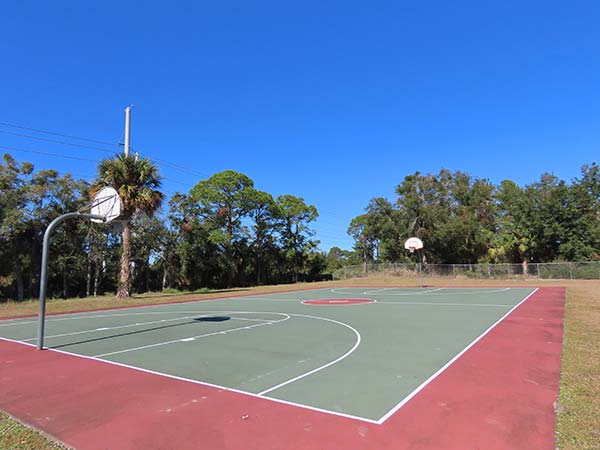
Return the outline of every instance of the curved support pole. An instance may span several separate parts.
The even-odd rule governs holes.
[[[105,217],[100,215],[73,212],[59,216],[50,223],[45,232],[43,242],[40,283],[39,302],[38,325],[38,336],[37,349],[42,351],[44,343],[45,315],[46,299],[47,277],[47,269],[49,246],[52,231],[63,221],[70,218],[74,218],[97,219],[105,221]]]

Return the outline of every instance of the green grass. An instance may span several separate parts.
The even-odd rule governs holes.
[[[26,426],[4,413],[0,412],[0,449],[13,450],[63,450],[69,448],[52,441],[41,433],[34,430]]]
[[[181,290],[170,288],[166,288],[161,291],[162,294],[177,294],[175,295],[184,294],[201,294],[213,292],[215,291],[214,289],[204,288],[202,288],[194,290]]]

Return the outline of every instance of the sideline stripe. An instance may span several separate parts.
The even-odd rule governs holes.
[[[366,295],[371,294],[381,296],[404,296],[427,295],[437,296],[456,295],[474,295],[489,294],[509,291],[512,289],[529,289],[527,288],[513,288],[509,287],[503,288],[489,288],[476,290],[476,288],[444,287],[424,291],[420,291],[416,288],[394,287],[396,288],[384,288],[373,290],[369,290],[361,292],[363,288],[338,288],[330,289],[330,292],[338,294],[349,295]],[[388,293],[383,291],[392,290],[407,290],[412,289],[408,292]],[[463,292],[452,292],[452,290],[460,290]],[[438,294],[432,294],[439,291],[445,291]]]
[[[217,313],[222,313],[221,311],[213,312],[205,312],[203,311],[201,315],[199,312],[189,316],[186,316],[169,319],[164,319],[145,322],[139,322],[125,325],[110,327],[104,327],[79,331],[75,332],[45,336],[45,339],[52,338],[70,336],[89,333],[127,328],[132,327],[163,323],[189,319],[193,319],[205,317],[209,317]],[[260,322],[273,322],[267,319],[257,319],[234,317],[230,317],[231,320],[253,321]],[[33,337],[31,338],[23,339],[24,342],[29,341],[37,340],[39,337]],[[119,316],[127,317],[130,314],[119,314]],[[97,316],[92,316],[91,318],[99,317]],[[147,313],[150,314],[158,314],[156,313]]]
[[[342,322],[328,318],[304,315],[300,314],[294,314],[294,316],[306,317],[314,319],[315,318],[331,322],[344,326],[354,332],[357,338],[356,342],[352,348],[341,356],[334,360],[328,363],[291,379],[258,393],[259,396],[262,396],[286,385],[292,383],[324,369],[341,361],[354,352],[361,342],[361,336],[359,332],[351,326]]]
[[[381,302],[377,302],[378,304],[411,305],[437,306],[447,306],[482,307],[513,307],[513,304],[486,304],[464,303],[455,303],[433,302],[392,302],[385,301]]]
[[[395,293],[397,294],[388,293],[378,294],[385,296],[405,296],[430,294],[433,296],[464,295],[476,295],[489,294],[509,291],[514,288],[490,289],[477,291],[471,288],[467,288],[462,292],[449,292],[451,288],[440,288],[434,290],[418,293]],[[445,291],[438,294],[431,294],[431,293],[441,290]],[[455,288],[458,289],[463,289],[461,288]]]
[[[365,291],[361,294],[366,295],[367,295],[371,293],[375,293],[388,290],[395,289],[397,288],[379,288],[381,289],[369,290]],[[334,291],[333,289],[332,292]]]
[[[377,423],[382,424],[403,406],[423,389],[443,372],[461,356],[479,341],[523,303],[536,293],[540,288],[536,288],[522,300],[508,311],[508,312],[486,330],[466,347],[420,385],[401,401],[377,421]]]
[[[193,311],[181,311],[177,310],[161,311],[138,312],[132,313],[126,312],[127,311],[135,308],[122,308],[125,312],[113,314],[94,314],[94,313],[103,311],[94,311],[83,313],[72,313],[62,314],[58,317],[54,316],[50,316],[46,318],[46,323],[53,322],[71,320],[91,319],[113,317],[133,316],[156,315],[167,314],[196,313]],[[38,323],[38,319],[22,322],[0,323],[0,327]],[[209,311],[209,313],[219,313],[223,312],[234,313],[243,313],[246,311]],[[266,299],[264,300],[290,301],[299,302],[299,300],[279,299]],[[206,311],[202,310],[196,312],[199,314],[206,313]],[[122,309],[114,309],[112,310],[103,310],[106,311],[118,311]],[[244,297],[239,297],[239,299],[246,298]],[[74,315],[79,315],[75,317],[71,317]],[[158,306],[166,306],[164,305],[155,305]],[[139,308],[147,308],[145,306]]]
[[[131,305],[101,308],[89,310],[83,310],[68,312],[47,313],[46,320],[50,320],[51,318],[83,314],[91,314],[101,312],[125,310],[131,310],[147,308],[162,307],[168,307],[173,305],[194,304],[198,304],[211,301],[232,300],[243,300],[247,298],[252,298],[258,296],[284,294],[289,294],[313,291],[330,290],[330,287],[322,287],[320,288],[308,288],[288,290],[251,294],[246,294],[235,296],[219,297],[203,299],[188,300],[174,301],[161,303],[151,304]],[[32,321],[24,322],[16,322],[16,321],[34,318],[37,318],[37,314],[29,314],[24,317],[6,318],[0,316],[0,327],[19,324],[32,323],[38,323],[37,319]]]
[[[113,330],[146,325],[156,324],[181,320],[189,319],[195,317],[203,317],[204,315],[200,316],[186,316],[170,319],[164,319],[153,321],[136,323],[118,326],[110,327],[104,327],[98,328],[79,331],[75,332],[52,335],[45,335],[44,337],[45,339],[52,338],[70,336],[95,332]],[[31,338],[23,339],[24,342],[36,340],[39,338],[37,337],[33,337]]]
[[[378,294],[378,291],[394,290],[394,289],[398,290],[402,290],[403,289],[395,288],[384,288],[386,289],[378,290],[368,290],[362,293],[363,295],[374,294],[380,295],[397,296],[403,296],[422,295],[443,290],[444,288],[438,288],[429,290],[421,291],[415,291],[408,293],[402,293],[392,294],[388,293],[384,294]]]

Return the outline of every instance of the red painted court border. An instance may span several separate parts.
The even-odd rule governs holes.
[[[225,390],[209,388],[50,351],[38,352],[26,345],[0,341],[0,408],[79,449],[189,448],[217,450],[224,449],[366,449],[397,450],[468,449],[504,450],[531,449],[550,450],[554,448],[554,403],[558,392],[565,292],[564,288],[542,288],[486,335],[382,425],[375,425],[244,396]]]
[[[323,306],[321,305],[336,306],[340,306],[362,304],[368,304],[377,302],[373,299],[357,298],[328,298],[323,299],[312,299],[304,300],[300,303],[308,305],[316,305]]]

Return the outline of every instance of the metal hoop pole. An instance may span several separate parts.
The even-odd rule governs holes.
[[[45,318],[47,279],[47,268],[49,248],[51,234],[55,227],[63,221],[69,218],[79,217],[80,218],[106,220],[105,216],[75,212],[60,215],[50,223],[45,232],[43,242],[40,283],[39,303],[38,324],[38,336],[37,349],[42,351],[44,342]]]
[[[418,255],[419,259],[419,278],[420,288],[423,288],[422,271],[422,258],[421,251],[419,250],[417,250]]]

